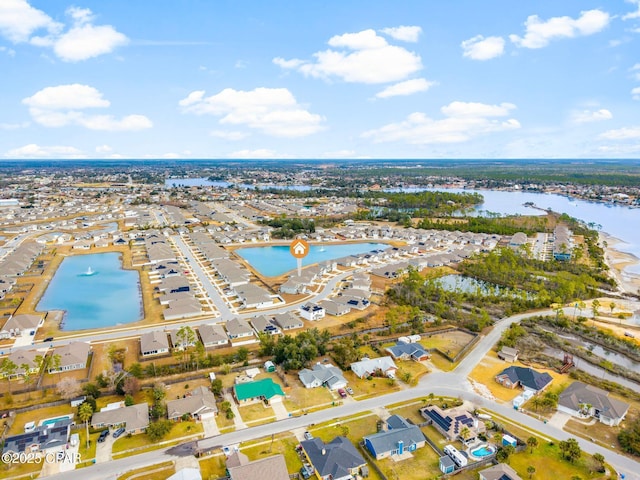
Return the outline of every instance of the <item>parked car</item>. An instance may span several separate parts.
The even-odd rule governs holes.
[[[347,397],[347,394],[345,390],[341,388],[342,389],[338,389],[338,393],[342,399]]]
[[[625,330],[624,334],[626,337],[635,338],[634,334],[630,332],[626,331]]]
[[[346,390],[346,391],[349,395],[353,395],[354,393],[353,389],[351,387],[347,387]]]
[[[49,342],[54,340],[54,337],[51,336],[46,338],[42,341],[45,342]]]
[[[125,431],[125,428],[122,427],[118,429],[113,433],[113,438],[117,438],[122,435]]]
[[[101,443],[105,441],[109,433],[109,429],[101,431],[101,432],[98,438],[98,442]]]
[[[306,431],[305,430],[304,435],[305,440],[309,440],[313,439],[313,435],[310,432]]]

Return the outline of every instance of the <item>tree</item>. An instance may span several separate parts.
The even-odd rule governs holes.
[[[7,381],[8,386],[9,394],[11,394],[11,383],[10,381],[12,376],[15,375],[18,367],[9,357],[5,357],[0,364],[0,371],[5,377]]]
[[[570,438],[566,441],[561,441],[559,444],[560,451],[562,452],[564,458],[565,458],[572,463],[580,457],[582,452],[578,443],[575,438]]]
[[[89,449],[89,438],[88,423],[92,416],[94,411],[92,405],[87,402],[83,402],[79,407],[78,413],[79,419],[85,423],[86,433],[86,448]]]
[[[174,345],[174,349],[176,346],[180,346],[182,350],[183,363],[185,364],[188,353],[189,348],[194,345],[197,337],[194,331],[191,327],[187,326],[182,326],[175,335],[178,341],[178,345]]]
[[[459,435],[461,439],[462,437],[463,442],[466,442],[471,433],[471,432],[468,427],[464,426],[461,430]]]
[[[221,379],[220,379],[215,378],[211,383],[211,389],[213,393],[217,396],[221,395],[223,391],[223,384]]]
[[[599,315],[599,308],[601,305],[598,299],[594,299],[592,302],[592,311],[594,319]]]
[[[529,479],[531,479],[536,470],[535,467],[530,465],[530,466],[527,467],[527,472],[529,475]]]
[[[534,447],[535,449],[538,445],[538,441],[536,437],[531,436],[531,437],[528,438],[526,442],[528,447],[530,448],[530,453],[533,453]]]
[[[127,395],[135,396],[139,392],[141,388],[140,383],[138,379],[132,376],[128,376],[124,381],[123,390]]]
[[[245,347],[239,347],[235,354],[235,358],[236,362],[241,363],[242,363],[248,360],[249,352],[247,348]]]
[[[357,347],[352,339],[347,337],[343,337],[334,342],[333,347],[332,355],[337,364],[344,370],[348,369],[350,364],[358,360],[360,355]]]
[[[599,472],[604,472],[605,470],[605,466],[604,468],[605,462],[605,458],[602,454],[598,453],[594,453],[592,457],[594,462],[596,466],[596,470]]]
[[[20,369],[24,372],[23,373],[24,382],[27,387],[28,393],[28,398],[30,399],[31,397],[30,386],[34,379],[34,377],[31,371],[31,365],[25,362],[20,365]]]
[[[60,395],[63,399],[70,399],[76,396],[80,393],[81,389],[79,382],[75,378],[66,377],[58,382],[57,386],[57,390]]]
[[[61,362],[62,360],[61,355],[57,354],[52,354],[54,355],[50,355],[46,361],[47,365],[47,369],[52,373],[57,372],[60,379],[61,369]]]
[[[134,362],[136,363],[131,364],[128,370],[129,373],[136,378],[140,379],[143,375],[143,371],[142,367],[140,363]]]
[[[511,455],[515,452],[515,448],[511,445],[508,445],[500,447],[499,448],[496,454],[496,460],[501,463],[508,463],[508,460]]]
[[[154,442],[161,440],[164,436],[170,432],[174,424],[169,420],[158,420],[158,421],[150,423],[146,429],[146,433],[150,439]]]
[[[609,303],[610,313],[613,314],[613,310],[614,311],[616,307],[616,303],[612,301],[612,302]]]
[[[634,455],[640,455],[640,419],[636,419],[628,426],[619,432],[618,440],[623,450]]]

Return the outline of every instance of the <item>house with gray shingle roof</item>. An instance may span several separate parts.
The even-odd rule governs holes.
[[[622,401],[610,397],[608,392],[599,388],[580,382],[574,382],[559,395],[558,404],[558,410],[580,418],[591,417],[598,419],[600,422],[610,426],[615,426],[619,425],[626,415],[629,409],[630,405]]]
[[[171,420],[176,420],[187,414],[194,418],[199,419],[217,415],[218,410],[216,403],[216,398],[212,391],[204,386],[201,386],[196,388],[183,398],[167,401],[167,417]]]
[[[495,378],[498,383],[508,388],[515,388],[517,387],[537,393],[545,389],[553,380],[551,376],[546,372],[540,373],[530,368],[514,366],[510,366],[498,374]]]
[[[99,412],[94,413],[91,420],[91,426],[95,428],[119,426],[123,426],[127,433],[136,433],[144,431],[149,424],[149,406],[146,402],[139,404],[117,408],[107,408],[103,409]]]
[[[366,461],[350,441],[346,437],[339,436],[330,442],[325,444],[320,438],[314,438],[310,440],[305,440],[300,443],[304,453],[308,460],[314,468],[319,479],[324,480],[351,480],[357,475],[369,476]]]
[[[88,342],[72,342],[64,346],[54,349],[54,355],[60,355],[60,363],[59,367],[55,367],[52,363],[48,369],[48,372],[51,373],[76,370],[86,368],[87,358],[91,348]]]
[[[198,327],[198,332],[203,345],[207,348],[222,346],[225,346],[229,344],[229,338],[222,325],[214,324],[206,324]]]
[[[167,335],[164,331],[153,331],[141,335],[140,340],[141,353],[143,357],[166,354],[169,353],[169,343]]]
[[[330,364],[324,364],[318,363],[310,369],[304,369],[299,371],[298,375],[300,380],[306,388],[316,388],[322,386],[326,386],[333,391],[347,386],[347,381],[344,377],[340,369]]]
[[[366,436],[363,438],[365,446],[371,453],[378,460],[394,455],[401,455],[407,452],[412,452],[426,445],[426,440],[424,435],[418,426],[410,423],[404,418],[397,415],[392,415],[387,421],[385,430],[371,435]]]

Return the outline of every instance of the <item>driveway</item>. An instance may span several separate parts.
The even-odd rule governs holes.
[[[248,427],[244,422],[241,416],[238,408],[233,397],[230,393],[225,393],[224,397],[226,401],[230,402],[231,406],[231,409],[234,414],[234,422],[236,430],[245,429]]]
[[[108,462],[112,460],[112,447],[115,440],[110,432],[108,436],[106,437],[104,442],[100,443],[96,440],[97,444],[96,449],[96,463]]]
[[[283,403],[284,402],[278,401],[272,401],[271,404],[270,404],[276,416],[276,420],[281,420],[285,419],[289,417],[289,413]]]
[[[203,425],[205,438],[218,435],[220,434],[220,432],[215,419],[215,416],[209,416],[211,417],[206,417],[201,420]]]

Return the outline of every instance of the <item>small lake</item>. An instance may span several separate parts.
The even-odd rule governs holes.
[[[131,270],[123,270],[119,253],[105,253],[103,254],[77,255],[65,258],[52,279],[37,307],[37,311],[58,310],[66,311],[63,318],[62,330],[76,330],[108,327],[140,320],[143,316],[143,311],[138,272]]]
[[[253,247],[237,249],[235,252],[244,259],[263,276],[278,276],[297,268],[297,260],[290,254],[289,245],[276,246]],[[338,245],[310,245],[310,252],[302,261],[303,267],[328,260],[332,260],[347,256],[388,248],[389,244],[379,243],[353,243]]]

